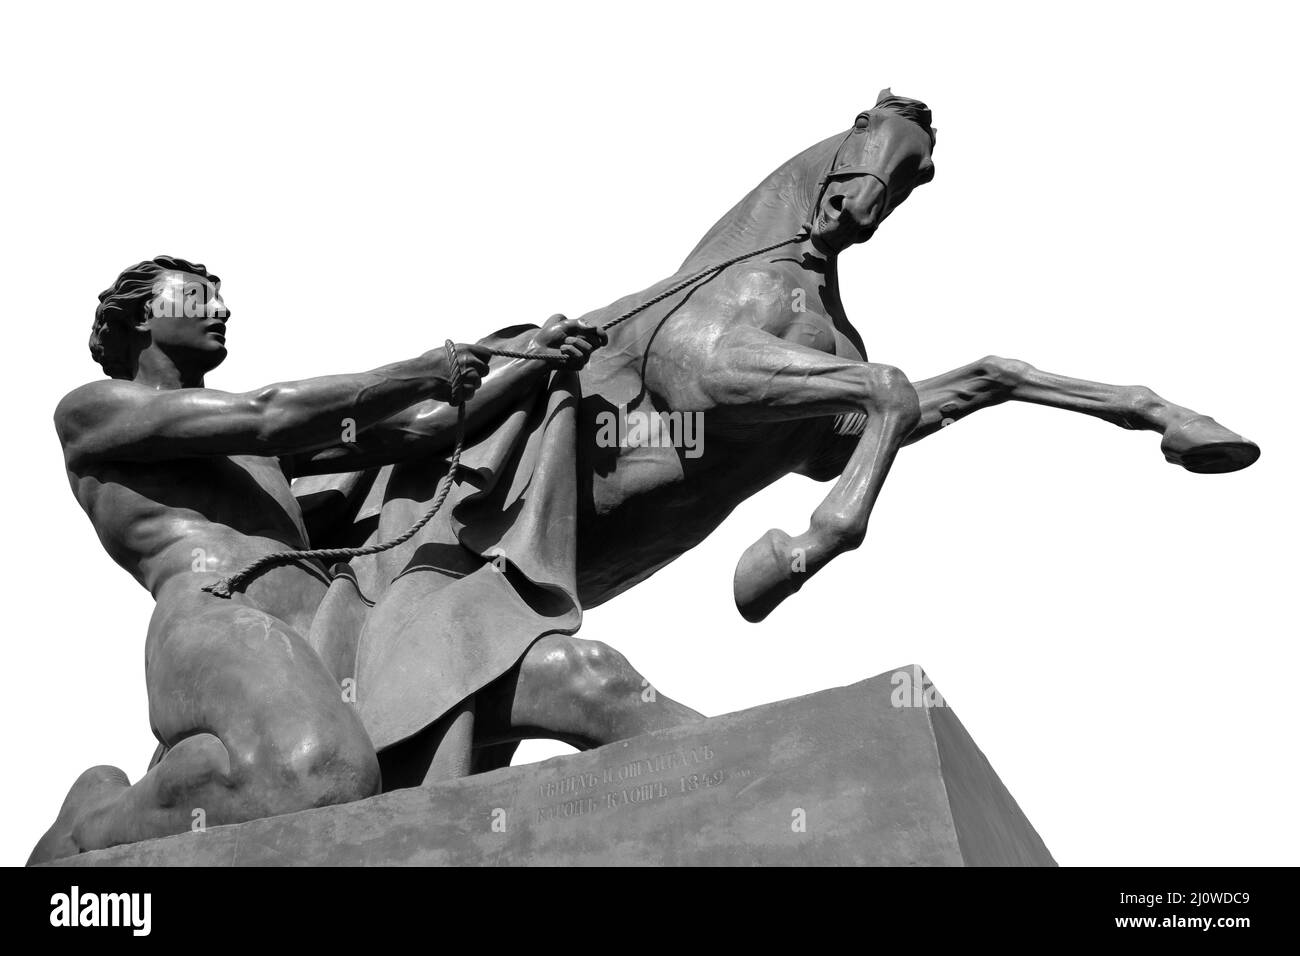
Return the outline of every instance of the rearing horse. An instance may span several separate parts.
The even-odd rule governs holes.
[[[579,522],[579,589],[584,606],[595,606],[639,582],[703,540],[741,501],[789,472],[838,481],[798,536],[773,529],[746,551],[736,568],[733,594],[747,620],[759,621],[835,557],[862,544],[871,512],[898,449],[982,408],[1008,401],[1032,402],[1099,417],[1119,426],[1159,432],[1165,458],[1194,472],[1228,472],[1256,461],[1259,448],[1207,417],[1166,401],[1145,387],[1118,387],[1041,372],[1024,362],[989,356],[962,368],[914,384],[897,368],[867,361],[863,341],[846,316],[839,292],[838,254],[867,240],[917,187],[932,180],[934,136],[927,106],[884,90],[874,108],[858,116],[852,129],[817,144],[778,168],[713,227],[685,260],[677,276],[584,317],[596,325],[703,267],[802,231],[803,239],[731,268],[686,294],[647,311],[619,330],[582,373],[584,406],[580,480],[591,489]],[[640,410],[702,411],[708,453],[692,460],[671,447],[596,448],[594,413],[610,405]]]
[[[772,173],[709,231],[673,276],[582,318],[597,326],[644,305],[703,269],[773,246],[645,309],[611,333],[611,341],[582,369],[578,423],[577,588],[582,607],[596,606],[644,580],[706,538],[739,503],[790,472],[836,482],[800,535],[771,530],[741,556],[733,579],[736,604],[747,620],[758,621],[832,560],[863,543],[873,507],[899,448],[985,407],[1008,401],[1032,402],[1099,417],[1121,427],[1156,431],[1167,459],[1194,472],[1228,472],[1255,462],[1259,448],[1207,417],[1166,401],[1145,387],[1117,387],[1043,372],[1021,361],[990,356],[916,384],[897,368],[867,361],[863,341],[846,316],[837,281],[839,253],[870,239],[883,221],[934,174],[932,116],[924,103],[885,92],[851,127],[805,150]],[[476,770],[504,764],[519,738],[554,737],[586,748],[700,717],[662,696],[660,708],[640,706],[641,677],[620,655],[601,644],[554,635],[535,641],[511,672],[479,695],[474,728]],[[597,441],[602,419],[613,409],[619,415],[702,412],[706,453],[695,458],[672,446]],[[422,757],[412,779],[424,774]]]

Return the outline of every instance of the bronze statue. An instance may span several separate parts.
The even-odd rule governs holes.
[[[583,611],[633,587],[704,539],[742,500],[791,471],[836,483],[801,535],[772,530],[740,557],[734,599],[745,618],[758,622],[833,558],[862,544],[872,509],[898,449],[987,406],[1017,399],[1089,414],[1123,427],[1159,432],[1165,458],[1195,472],[1228,472],[1253,464],[1259,448],[1219,424],[1141,388],[1110,386],[1042,372],[1023,362],[993,356],[915,384],[894,367],[872,363],[838,296],[838,255],[870,237],[916,187],[933,179],[934,132],[926,105],[885,91],[851,126],[784,163],[710,230],[673,276],[579,320],[508,329],[455,353],[470,370],[466,450],[445,508],[400,547],[363,556],[363,547],[407,529],[436,496],[455,428],[450,361],[434,353],[370,373],[275,386],[243,397],[203,389],[203,375],[224,357],[224,322],[138,319],[140,308],[174,310],[186,284],[200,286],[199,304],[219,303],[217,281],[189,262],[156,260],[164,291],[152,292],[159,273],[143,263],[104,295],[96,326],[101,360],[115,380],[86,386],[64,399],[56,416],[73,486],[109,551],[158,598],[147,656],[151,713],[162,756],[134,787],[114,768],[95,768],[81,777],[34,860],[188,828],[196,806],[215,824],[363,797],[390,788],[502,766],[521,738],[547,735],[585,748],[700,717],[658,693],[610,647],[574,639]],[[673,444],[601,441],[602,424],[613,413],[703,415],[705,454]],[[256,576],[227,600],[199,590],[267,550],[302,549],[310,542],[357,547],[352,564],[328,569],[296,562]],[[493,354],[559,345],[570,352],[569,367],[552,372],[543,364]],[[345,417],[355,425],[354,441],[339,439]],[[354,702],[340,700],[341,683],[356,690]]]

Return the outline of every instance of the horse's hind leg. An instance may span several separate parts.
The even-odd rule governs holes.
[[[912,443],[980,409],[1007,401],[1020,401],[1050,406],[1098,417],[1124,428],[1155,431],[1163,435],[1161,449],[1169,461],[1197,473],[1225,473],[1247,467],[1259,457],[1258,447],[1210,418],[1169,402],[1143,386],[1116,386],[1047,373],[1020,361],[990,356],[975,363],[915,384],[921,405],[921,420],[906,441]]]

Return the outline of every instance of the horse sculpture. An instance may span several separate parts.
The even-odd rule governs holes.
[[[839,292],[838,256],[872,237],[881,223],[934,174],[932,116],[924,103],[885,92],[850,128],[809,148],[778,168],[713,226],[672,276],[582,318],[595,327],[617,324],[573,384],[576,486],[566,519],[574,524],[573,614],[551,618],[553,636],[526,636],[420,714],[388,722],[384,706],[375,704],[366,721],[379,750],[405,743],[437,717],[441,724],[412,772],[385,763],[385,781],[425,779],[431,752],[443,747],[447,724],[467,715],[451,703],[477,692],[477,721],[461,735],[463,752],[473,738],[475,770],[500,766],[523,737],[554,737],[586,748],[699,717],[671,700],[660,709],[637,706],[636,695],[648,682],[605,645],[570,640],[582,608],[597,606],[647,578],[706,538],[740,502],[788,473],[837,481],[800,535],[772,529],[741,556],[734,577],[734,600],[745,619],[760,621],[835,557],[862,544],[875,503],[898,449],[982,408],[1008,401],[1032,402],[1099,417],[1123,428],[1157,431],[1166,459],[1197,473],[1229,472],[1254,463],[1259,448],[1211,419],[1166,401],[1145,387],[1117,387],[1043,372],[1022,361],[992,356],[916,383],[897,368],[868,361],[863,341],[846,316]],[[466,626],[460,612],[424,626],[429,637],[415,649],[371,655],[388,665],[359,664],[362,686],[388,700],[396,713],[451,670],[478,665],[492,625],[482,624],[482,637],[446,650],[447,632]],[[610,416],[651,418],[696,413],[703,419],[705,455],[669,443],[600,441]],[[370,578],[419,590],[410,573],[455,560],[456,544],[490,555],[461,533],[422,555],[414,543]],[[429,500],[442,472],[390,481],[390,533],[411,523],[413,499]],[[385,635],[428,612],[412,597],[373,615],[372,633]],[[600,691],[569,705],[584,687]],[[461,578],[474,573],[471,563],[454,572]],[[496,601],[485,591],[473,604]],[[549,517],[535,528],[556,528]]]
[[[851,131],[821,142],[781,166],[712,228],[682,264],[683,275],[749,247],[760,247],[809,223],[805,240],[727,270],[683,300],[647,313],[595,357],[581,375],[586,404],[703,411],[709,454],[693,461],[668,448],[618,448],[616,461],[584,460],[581,471],[592,492],[580,519],[579,588],[584,606],[596,606],[646,578],[704,539],[741,501],[789,472],[838,481],[799,536],[772,529],[742,555],[735,573],[735,602],[746,619],[758,622],[833,558],[862,544],[871,512],[897,450],[981,409],[1008,401],[1032,402],[1099,417],[1122,427],[1159,432],[1165,458],[1194,472],[1213,473],[1242,469],[1257,460],[1259,448],[1205,416],[1166,401],[1145,387],[1118,387],[1042,372],[1022,361],[991,356],[915,384],[896,368],[869,362],[860,336],[846,316],[839,294],[838,254],[867,239],[916,187],[932,180],[934,135],[925,105],[884,91],[873,110],[859,114]],[[625,299],[583,318],[596,323],[631,303]],[[578,447],[591,453],[596,445],[583,434]],[[653,296],[657,285],[631,298]]]

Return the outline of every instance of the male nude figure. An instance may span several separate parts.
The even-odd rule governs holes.
[[[443,348],[366,372],[281,383],[238,395],[207,388],[203,377],[225,359],[227,319],[216,276],[185,260],[161,257],[132,266],[99,298],[90,350],[111,377],[77,388],[61,401],[54,415],[71,486],[109,554],[157,600],[145,643],[151,727],[166,750],[134,786],[117,767],[94,767],[81,775],[29,863],[188,830],[198,809],[209,826],[364,798],[381,787],[378,760],[364,727],[326,667],[304,638],[328,584],[324,572],[301,562],[268,570],[228,600],[200,590],[266,553],[309,547],[307,527],[286,473],[357,469],[413,456],[447,454],[455,438],[450,361]],[[543,363],[514,360],[487,375],[488,350],[476,345],[457,345],[464,376],[468,428],[483,425],[546,373]],[[579,368],[604,335],[586,324],[557,315],[535,334],[534,347],[559,349]],[[340,454],[346,419],[354,422],[355,442]]]

